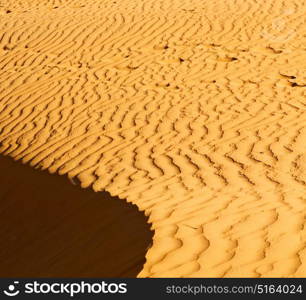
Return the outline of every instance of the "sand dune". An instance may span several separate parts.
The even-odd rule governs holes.
[[[306,1],[264,0],[208,1],[186,0],[72,0],[68,1],[26,0],[0,0],[0,152],[37,168],[48,169],[51,173],[66,174],[81,185],[99,191],[105,190],[138,206],[148,216],[154,230],[153,244],[146,256],[146,262],[138,277],[272,277],[306,277],[306,120],[305,105],[306,83],[306,51],[305,45]]]
[[[63,176],[51,175],[47,171],[41,172],[15,162],[10,158],[0,156],[0,169],[5,171],[0,172],[0,216],[1,220],[0,237],[1,242],[0,255],[0,277],[82,277],[135,277],[141,270],[145,261],[144,256],[153,236],[146,219],[138,210],[136,206],[124,202],[117,197],[112,197],[106,192],[96,193],[89,189],[82,189],[69,183],[68,179]]]

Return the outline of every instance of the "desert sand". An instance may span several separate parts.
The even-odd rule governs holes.
[[[153,234],[147,219],[140,213],[136,206],[122,201],[117,197],[112,197],[106,192],[95,193],[92,189],[84,189],[69,183],[67,178],[32,169],[28,166],[16,163],[12,158],[0,156],[0,239],[1,243],[0,252],[0,277],[10,278],[31,277],[59,277],[136,277],[141,270],[145,261],[145,254],[151,242]]]
[[[0,0],[0,152],[33,167],[66,176],[84,188],[108,192],[136,205],[147,216],[154,232],[153,243],[146,255],[146,261],[138,277],[306,277],[306,100],[306,2],[298,0],[287,1],[281,0],[71,0]]]

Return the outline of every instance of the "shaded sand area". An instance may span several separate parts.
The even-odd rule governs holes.
[[[145,217],[140,213],[135,205],[129,204],[115,197],[111,197],[107,192],[96,193],[89,189],[82,189],[69,183],[68,179],[63,176],[58,176],[35,170],[16,162],[11,158],[0,156],[0,238],[1,242],[0,253],[0,277],[135,277],[141,270],[145,261],[144,257],[153,235]]]
[[[0,152],[50,172],[68,176],[85,187],[110,193],[135,204],[148,216],[154,230],[153,244],[146,255],[146,262],[138,277],[184,276],[205,277],[306,277],[306,114],[305,110],[306,76],[306,2],[298,0],[205,0],[64,0],[0,0]]]

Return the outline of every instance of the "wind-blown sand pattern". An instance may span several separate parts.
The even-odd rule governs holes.
[[[152,246],[147,253],[144,267],[138,277],[306,277],[306,115],[305,110],[306,78],[306,2],[298,0],[219,0],[168,0],[73,0],[69,1],[25,0],[0,0],[0,80],[0,152],[38,168],[47,169],[52,173],[67,174],[75,182],[98,191],[105,190],[135,204],[147,214],[155,232]]]

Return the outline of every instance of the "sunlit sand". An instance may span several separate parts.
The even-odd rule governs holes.
[[[306,115],[305,111],[306,77],[305,27],[306,1],[260,0],[213,1],[181,0],[72,0],[68,1],[26,0],[0,0],[0,152],[32,166],[70,177],[74,183],[96,191],[106,191],[136,205],[148,216],[155,234],[139,277],[306,277],[306,272]]]

